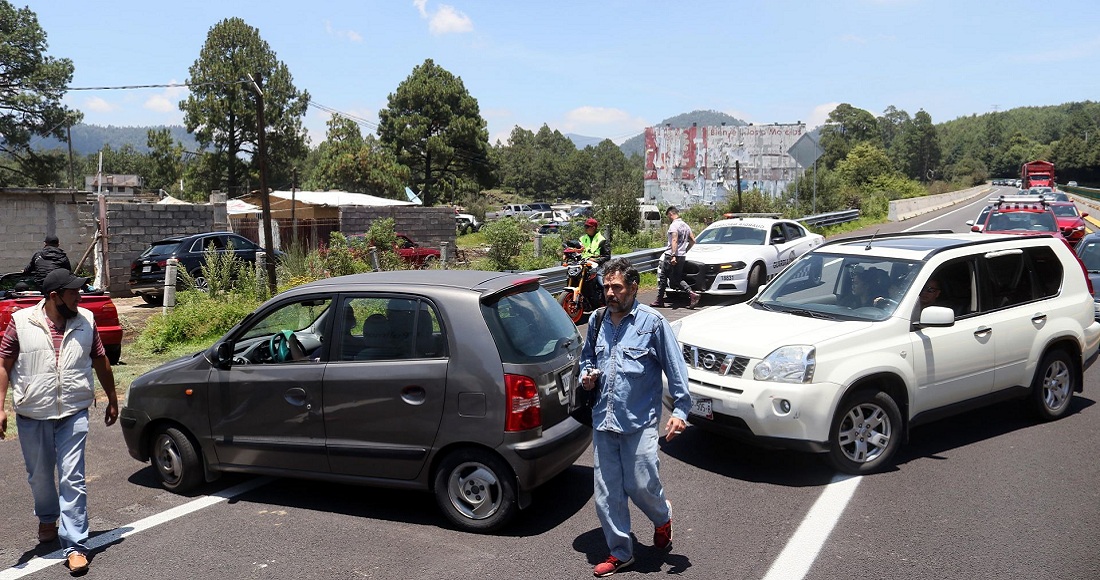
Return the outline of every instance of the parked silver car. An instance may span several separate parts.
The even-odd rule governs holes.
[[[170,362],[135,379],[127,394],[120,421],[131,456],[152,463],[165,488],[181,493],[227,470],[432,491],[445,516],[461,530],[484,532],[500,528],[530,502],[530,491],[570,466],[591,442],[591,431],[569,417],[567,406],[582,338],[552,296],[531,275],[490,272],[430,270],[371,273],[321,280],[286,291],[265,303],[204,352]]]

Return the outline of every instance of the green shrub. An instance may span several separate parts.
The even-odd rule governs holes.
[[[503,218],[486,224],[482,229],[489,244],[489,249],[487,257],[491,269],[501,271],[518,269],[517,259],[530,237],[529,224],[513,218]]]
[[[205,293],[191,290],[177,293],[177,305],[166,315],[157,314],[150,318],[145,328],[135,342],[136,348],[155,353],[163,353],[180,344],[198,344],[207,345],[223,335],[236,324],[259,306],[259,301],[252,301],[241,295],[231,293],[218,298],[212,297]]]

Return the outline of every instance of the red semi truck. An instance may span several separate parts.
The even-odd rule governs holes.
[[[1038,160],[1025,163],[1021,166],[1021,188],[1025,190],[1034,187],[1049,187],[1053,189],[1055,186],[1055,180],[1054,165],[1046,161]]]

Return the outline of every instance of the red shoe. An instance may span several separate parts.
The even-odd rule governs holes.
[[[594,577],[606,577],[614,574],[621,569],[633,564],[635,558],[631,557],[628,561],[622,561],[610,555],[603,563],[601,563],[594,567],[593,571]]]
[[[663,308],[665,303],[661,300],[655,300],[649,304],[650,307],[659,308]]]
[[[671,518],[669,521],[662,525],[655,527],[653,539],[653,543],[655,547],[661,550],[669,550],[671,547],[672,534]]]
[[[688,309],[694,309],[699,302],[701,298],[700,294],[692,291],[693,292],[689,292],[689,302]]]

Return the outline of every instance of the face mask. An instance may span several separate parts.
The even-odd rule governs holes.
[[[77,316],[78,312],[76,310],[70,309],[63,301],[59,300],[55,305],[59,313],[66,319],[71,319]]]

